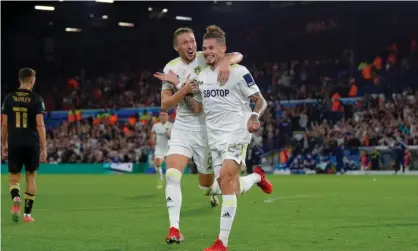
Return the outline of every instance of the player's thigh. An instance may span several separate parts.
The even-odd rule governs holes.
[[[179,154],[171,154],[166,157],[166,166],[167,170],[170,169],[176,169],[182,172],[184,172],[185,169],[189,161],[189,158],[183,155]]]
[[[23,168],[25,157],[24,149],[20,148],[21,147],[18,147],[14,148],[9,148],[8,151],[8,172],[13,175],[18,174],[20,174]]]
[[[166,165],[167,169],[174,168],[179,170],[183,172],[188,162],[193,156],[193,150],[189,140],[187,132],[182,130],[173,129],[171,133],[171,137],[169,142],[168,151],[166,155]]]
[[[226,144],[222,146],[222,167],[227,166],[228,168],[229,169],[233,167],[238,167],[238,172],[241,168],[241,167],[246,165],[245,162],[247,152],[248,144],[238,143],[229,143],[231,144]]]
[[[189,134],[189,138],[192,146],[193,152],[193,159],[195,164],[196,164],[199,174],[207,175],[214,174],[211,152],[208,146],[206,133],[204,132],[192,132]]]
[[[38,148],[26,148],[26,157],[24,163],[25,167],[25,171],[30,173],[34,173],[39,169],[40,161],[40,149]]]

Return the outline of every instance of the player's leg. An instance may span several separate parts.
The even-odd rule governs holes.
[[[11,209],[12,219],[15,222],[19,221],[20,217],[20,206],[21,202],[20,193],[20,181],[21,171],[23,167],[22,158],[25,156],[16,156],[20,153],[20,149],[9,149],[8,154],[8,160],[9,182],[9,188],[13,204]]]
[[[163,181],[164,177],[163,176],[162,165],[164,162],[164,158],[156,154],[155,157],[155,165],[156,173],[158,177],[158,182],[157,187],[158,189],[162,189],[163,187]]]
[[[25,199],[24,220],[25,222],[29,222],[36,221],[32,218],[31,214],[35,198],[36,192],[36,181],[35,183],[36,175],[36,171],[38,170],[39,166],[39,156],[40,154],[39,149],[32,149],[27,151],[30,152],[30,156],[26,162],[25,161],[26,179],[26,186]]]
[[[166,186],[165,191],[166,199],[166,203],[168,210],[170,228],[168,236],[166,238],[166,242],[169,244],[175,243],[179,243],[183,241],[183,237],[180,232],[180,214],[182,202],[181,179],[185,168],[190,158],[181,154],[171,154],[167,156],[166,161],[167,170],[166,173]]]
[[[204,194],[206,196],[210,196],[210,203],[212,207],[215,207],[219,205],[219,200],[217,196],[217,195],[221,195],[221,191],[218,183],[214,176],[214,174],[212,173],[207,174],[199,172],[198,177],[200,189]]]
[[[179,243],[183,241],[183,237],[180,232],[179,221],[180,223],[180,214],[182,202],[181,179],[184,171],[191,157],[193,152],[188,140],[187,133],[181,130],[172,129],[171,138],[169,142],[169,148],[167,153],[166,162],[167,171],[166,172],[166,186],[165,190],[166,200],[166,204],[168,209],[170,228],[169,233],[166,238],[166,242],[169,244],[175,243]]]
[[[34,220],[31,215],[32,209],[34,203],[36,191],[36,184],[35,180],[36,176],[36,171],[26,171],[26,186],[25,199],[24,218],[25,222],[29,222],[34,221]]]
[[[237,208],[237,192],[239,189],[239,184],[240,166],[235,160],[229,159],[225,159],[219,172],[219,183],[222,193],[222,204],[220,222],[220,230],[218,238],[214,244],[210,247],[204,250],[207,251],[226,251],[227,249],[229,237],[231,231]]]
[[[193,147],[193,159],[195,163],[198,170],[198,177],[200,189],[205,196],[210,196],[210,203],[212,207],[216,207],[219,203],[217,195],[221,195],[221,193],[217,180],[215,179],[213,167],[213,162],[211,153],[207,143],[207,137],[206,132],[193,132],[191,135],[191,143]]]

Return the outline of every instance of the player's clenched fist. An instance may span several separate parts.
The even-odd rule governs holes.
[[[253,114],[252,114],[249,119],[247,123],[247,127],[249,132],[252,133],[256,131],[260,128],[260,122],[257,115]]]

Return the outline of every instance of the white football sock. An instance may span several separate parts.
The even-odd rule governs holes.
[[[246,176],[240,177],[240,193],[243,194],[249,191],[254,185],[259,183],[261,180],[261,179],[260,175],[256,173],[252,173],[252,174]]]
[[[180,210],[181,210],[182,198],[181,186],[180,185],[182,174],[179,170],[173,168],[169,168],[166,173],[166,190],[165,188],[166,196],[166,201],[169,215],[170,227],[174,227],[179,230]]]
[[[206,187],[200,186],[200,190],[204,192],[205,195],[221,195],[222,193],[220,189],[219,185],[216,179],[215,179],[213,184],[209,187]]]
[[[237,206],[237,197],[234,193],[233,195],[223,195],[222,197],[223,199],[221,212],[220,227],[220,231],[219,238],[222,242],[225,247],[227,247],[230,233],[236,212]]]
[[[158,176],[161,181],[163,180],[163,174],[161,166],[156,166],[155,169],[156,167],[156,172]]]

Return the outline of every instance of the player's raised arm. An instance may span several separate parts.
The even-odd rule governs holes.
[[[44,116],[43,114],[45,110],[43,101],[42,98],[39,102],[37,109],[36,121],[38,136],[39,134],[40,146],[41,149],[40,154],[40,162],[46,163],[47,154],[47,150],[46,131],[44,121]]]

